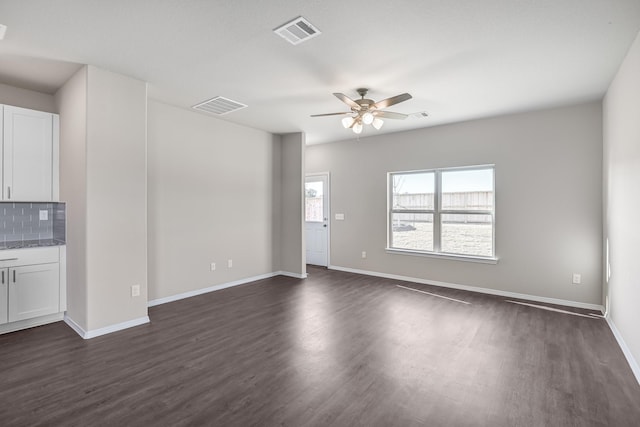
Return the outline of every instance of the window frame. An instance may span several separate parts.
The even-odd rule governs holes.
[[[496,196],[495,189],[496,173],[494,164],[427,169],[419,170],[387,172],[387,244],[386,251],[390,253],[423,256],[495,264],[499,261],[496,255]],[[483,170],[492,170],[493,176],[492,182],[493,204],[493,210],[462,210],[442,209],[442,174],[448,172]],[[492,255],[488,256],[451,253],[442,251],[442,216],[447,214],[470,215],[487,215],[491,217]],[[393,180],[395,175],[434,173],[434,198],[433,209],[393,209]],[[393,247],[393,215],[399,213],[429,214],[433,215],[433,251]]]

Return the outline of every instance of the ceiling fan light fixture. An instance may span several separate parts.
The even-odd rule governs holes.
[[[362,123],[358,122],[352,127],[353,131],[355,134],[359,134],[362,133],[363,127]]]
[[[342,119],[342,124],[344,128],[350,128],[352,125],[354,121],[354,118],[352,117],[346,117]]]
[[[311,115],[311,117],[317,117],[343,115],[349,115],[341,120],[343,127],[352,129],[355,134],[361,134],[365,125],[370,125],[379,131],[385,123],[382,119],[405,119],[409,116],[406,114],[382,110],[386,108],[408,100],[413,98],[410,94],[406,93],[401,94],[388,98],[376,102],[370,99],[365,98],[369,89],[359,87],[356,91],[362,98],[355,100],[341,93],[334,93],[332,94],[349,107],[352,111],[320,114]]]

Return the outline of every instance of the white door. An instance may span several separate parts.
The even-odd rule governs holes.
[[[307,175],[305,181],[305,220],[306,242],[306,262],[310,264],[328,267],[328,247],[329,225],[328,217],[329,213],[328,204],[328,174],[321,175]]]
[[[10,106],[4,106],[3,180],[4,178],[3,192],[4,200],[27,201],[52,201],[53,137],[53,114]]]

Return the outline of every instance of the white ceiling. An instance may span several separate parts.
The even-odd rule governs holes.
[[[339,91],[357,99],[356,87],[370,87],[369,99],[379,100],[404,92],[412,93],[413,99],[388,109],[405,113],[428,111],[429,117],[397,121],[387,120],[381,132],[367,126],[362,135],[398,131],[495,115],[601,99],[640,27],[640,1],[636,0],[284,0],[110,0],[0,0],[0,23],[9,26],[4,40],[0,42],[0,82],[52,94],[82,64],[91,64],[149,82],[149,97],[185,108],[219,95],[250,106],[222,119],[275,133],[306,132],[308,144],[353,138],[353,134],[340,126],[340,117],[309,118],[311,114],[346,111],[347,107],[330,94]],[[299,45],[290,45],[271,30],[301,14],[323,32],[319,36]]]

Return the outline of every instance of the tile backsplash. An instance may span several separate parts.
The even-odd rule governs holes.
[[[66,234],[66,214],[65,203],[53,202],[18,202],[14,203],[6,202],[0,202],[0,244],[11,242],[42,240],[56,240],[64,242]]]

